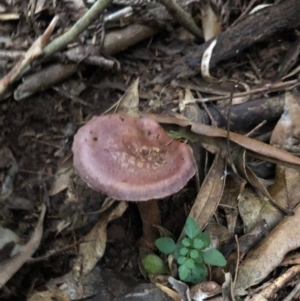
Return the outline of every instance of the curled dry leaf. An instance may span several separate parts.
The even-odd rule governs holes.
[[[106,245],[107,236],[106,229],[108,222],[119,217],[123,214],[127,207],[127,202],[118,202],[117,206],[108,210],[96,224],[92,229],[84,238],[85,242],[80,245],[79,250],[77,257],[76,263],[73,268],[74,273],[76,277],[88,274],[93,269],[96,264],[102,257],[104,253]]]
[[[182,299],[178,293],[166,286],[159,283],[154,284],[169,296],[175,301],[181,301]]]
[[[222,22],[221,17],[217,15],[215,10],[211,7],[212,1],[200,1],[201,5],[202,25],[203,33],[205,41],[208,41],[222,32]]]
[[[169,277],[168,280],[169,282],[172,286],[178,293],[180,296],[182,301],[191,301],[189,286],[187,284],[177,280],[175,278],[171,277]]]
[[[202,58],[201,65],[201,72],[203,79],[207,81],[208,82],[214,82],[218,79],[216,79],[211,76],[209,71],[210,63],[211,58],[214,47],[216,46],[217,40],[213,40],[209,46],[205,51]]]
[[[196,301],[202,301],[202,300],[213,296],[217,294],[221,293],[222,290],[220,285],[213,281],[206,281],[191,287],[190,292],[192,299]]]

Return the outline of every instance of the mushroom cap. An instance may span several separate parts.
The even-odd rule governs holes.
[[[100,191],[117,200],[140,201],[163,198],[179,191],[192,178],[196,171],[195,162],[191,146],[171,139],[157,122],[149,118],[141,118],[120,114],[113,114],[104,116],[95,117],[82,127],[78,131],[74,137],[73,147],[74,161],[74,166],[82,179],[94,190]]]

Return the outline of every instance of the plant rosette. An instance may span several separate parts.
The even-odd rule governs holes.
[[[226,260],[222,254],[215,248],[210,248],[211,240],[209,234],[201,231],[196,221],[192,218],[188,217],[185,224],[184,229],[186,236],[176,244],[172,238],[168,237],[163,237],[156,240],[155,245],[163,254],[173,254],[178,264],[178,272],[180,280],[197,284],[204,280],[204,279],[207,274],[207,270],[206,265],[219,266],[226,266]]]

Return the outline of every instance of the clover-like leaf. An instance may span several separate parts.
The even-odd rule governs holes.
[[[185,265],[181,265],[183,266],[180,266],[178,270],[179,278],[182,280],[187,282],[188,280],[188,276],[190,276],[191,270],[187,267]]]
[[[184,256],[188,254],[187,253],[189,252],[189,249],[185,247],[184,247],[180,249],[180,255]]]
[[[204,249],[210,246],[211,242],[210,235],[206,232],[202,232],[198,234],[194,240],[195,243],[196,239],[198,242],[198,239],[202,241],[203,245],[201,248],[201,249]],[[200,249],[200,248],[196,248],[199,249]]]
[[[210,249],[204,252],[203,251],[204,261],[205,263],[210,265],[217,266],[225,266],[226,264],[226,260],[222,254],[216,249]]]
[[[169,237],[164,237],[157,239],[155,242],[156,247],[163,253],[165,254],[169,254],[175,251],[176,249],[176,245],[173,239]]]
[[[191,277],[190,282],[194,283],[192,284],[197,284],[204,280],[205,277],[207,273],[207,270],[204,264],[196,264],[191,270]]]
[[[181,240],[183,241],[181,241],[184,246],[186,247],[190,247],[192,242],[190,238],[186,237],[183,239]]]
[[[193,260],[194,259],[199,257],[199,253],[198,250],[193,249],[193,250],[190,251],[190,256]]]
[[[187,258],[187,259],[184,264],[185,266],[191,269],[195,266],[195,261],[191,258]]]
[[[189,238],[193,239],[200,233],[201,233],[200,229],[197,222],[192,218],[190,217],[188,217],[185,224],[184,229],[184,230],[186,234]]]
[[[197,236],[193,241],[193,246],[194,248],[199,250],[203,249],[205,245],[203,241]]]
[[[182,241],[179,241],[178,243],[177,241],[176,248],[173,254],[176,260],[181,256],[180,253],[181,248],[184,247],[182,243]]]
[[[198,252],[198,257],[194,258],[192,259],[194,259],[196,263],[203,263],[203,252],[201,251]]]
[[[151,274],[163,274],[168,272],[168,269],[164,261],[158,256],[154,254],[148,254],[147,256],[142,259],[142,262],[143,266],[148,273]]]
[[[183,265],[186,261],[188,258],[184,256],[180,256],[179,258],[178,256],[177,262],[179,265]]]

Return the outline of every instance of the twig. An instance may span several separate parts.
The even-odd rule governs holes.
[[[42,209],[37,225],[33,234],[31,238],[26,245],[23,246],[20,252],[15,256],[8,260],[1,266],[0,277],[0,290],[7,282],[26,262],[36,251],[40,244],[43,232],[43,224],[44,218],[46,211],[46,207],[47,206],[43,205]]]
[[[285,82],[280,82],[263,86],[263,87],[256,88],[246,92],[236,93],[232,95],[233,98],[255,94],[261,93],[272,92],[277,91],[283,89],[292,89],[296,86],[300,85],[300,82],[297,78],[296,80],[292,80]],[[201,103],[211,101],[230,99],[231,95],[229,93],[229,95],[201,98],[198,99],[196,98],[185,102],[188,104],[197,102]]]
[[[203,35],[200,29],[195,23],[191,15],[184,11],[182,7],[179,5],[173,0],[159,0],[160,3],[165,6],[165,7],[168,11],[181,26],[198,38],[203,38]]]
[[[35,258],[31,258],[25,263],[28,264],[32,264],[43,261],[49,260],[50,257],[55,256],[72,249],[74,248],[81,243],[85,242],[87,241],[80,240],[78,241],[73,243],[73,244],[65,246],[65,247],[59,249],[55,249],[51,250],[46,254],[42,256]]]
[[[248,6],[241,14],[231,25],[230,27],[233,27],[239,22],[243,19],[250,10],[257,0],[252,0],[249,4]]]
[[[35,59],[39,57],[43,54],[43,50],[45,46],[48,42],[53,31],[59,19],[56,15],[47,28],[43,35],[38,38],[27,51],[23,58],[21,58],[8,74],[0,80],[0,97],[4,95],[11,84],[19,78],[19,77]]]
[[[76,22],[68,31],[50,43],[44,50],[44,58],[46,58],[65,47],[82,33],[89,25],[95,21],[104,10],[113,0],[98,0],[86,13],[83,17]]]

